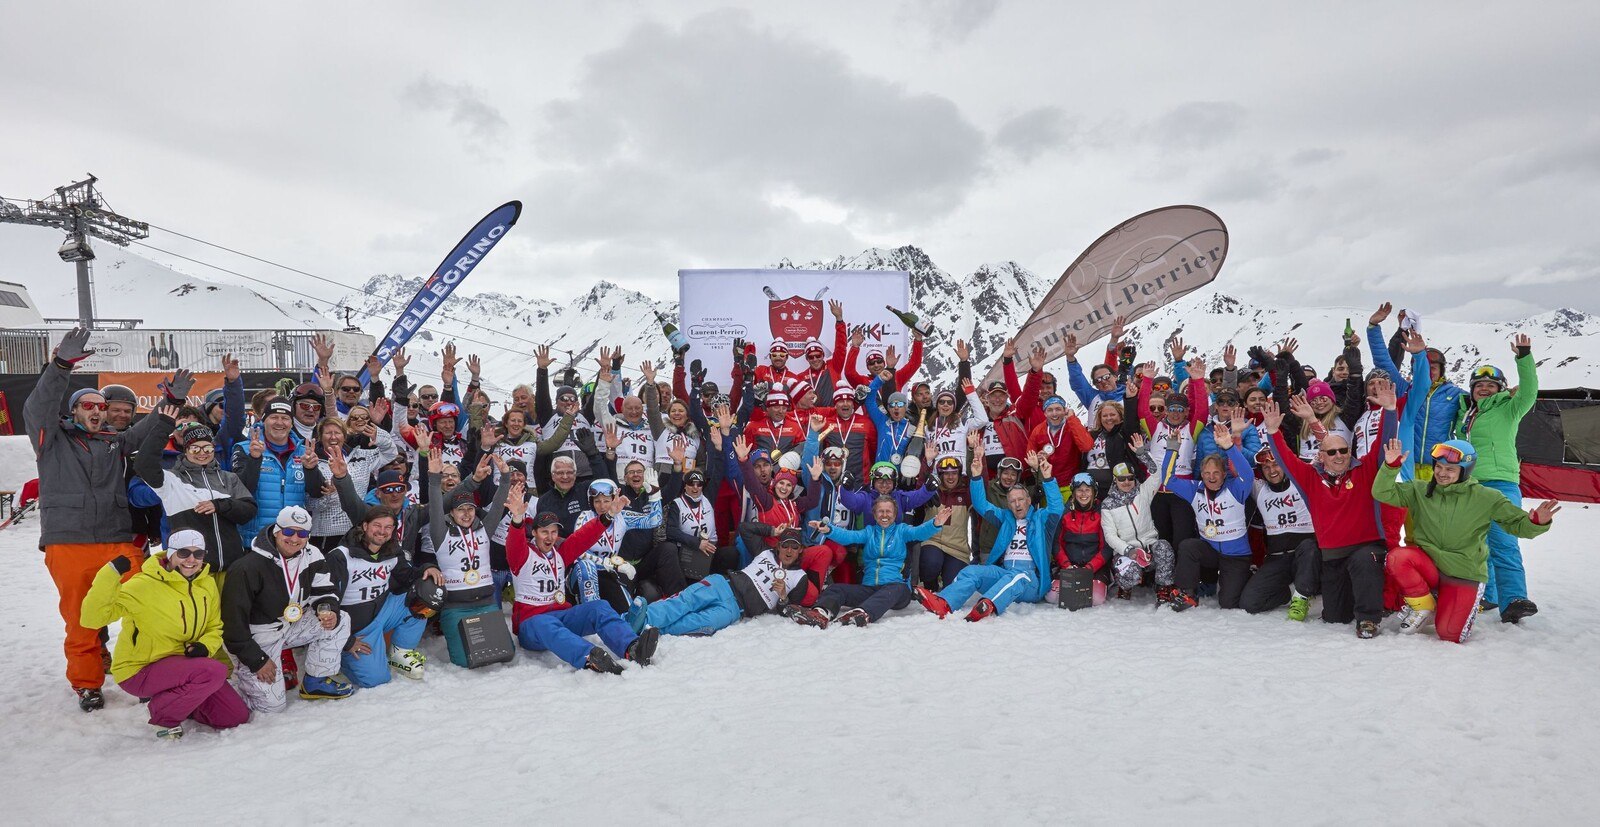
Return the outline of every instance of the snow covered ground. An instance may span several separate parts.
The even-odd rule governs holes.
[[[1389,633],[1364,643],[1348,628],[1203,608],[1180,615],[1154,610],[1149,599],[1073,613],[1039,605],[979,624],[937,620],[913,607],[867,629],[808,630],[771,617],[743,623],[710,639],[666,639],[654,666],[613,677],[574,672],[550,656],[521,654],[513,664],[470,673],[448,665],[439,639],[425,641],[431,672],[422,685],[400,679],[342,702],[292,702],[288,711],[221,734],[197,726],[179,743],[156,743],[138,702],[107,684],[107,710],[79,713],[64,681],[55,593],[37,551],[37,522],[0,533],[0,555],[13,575],[0,609],[0,643],[7,669],[0,693],[0,761],[7,821],[37,823],[332,819],[332,823],[581,821],[588,823],[1041,823],[1045,821],[1339,824],[1371,822],[1582,823],[1599,802],[1600,724],[1592,699],[1600,641],[1587,590],[1600,509],[1568,505],[1550,534],[1528,546],[1529,581],[1543,612],[1517,628],[1486,621],[1466,647]]]

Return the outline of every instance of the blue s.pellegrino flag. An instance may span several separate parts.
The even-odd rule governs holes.
[[[421,329],[435,310],[446,301],[453,291],[493,248],[518,219],[522,206],[520,201],[511,201],[490,212],[467,233],[430,276],[386,334],[378,343],[374,353],[382,364],[387,364],[395,351],[405,346],[411,337]],[[364,366],[359,376],[361,383],[365,385],[372,379]]]

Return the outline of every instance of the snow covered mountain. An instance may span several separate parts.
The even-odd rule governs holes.
[[[665,365],[669,351],[654,314],[675,318],[678,306],[602,280],[581,297],[565,305],[504,292],[456,293],[409,347],[414,377],[437,376],[441,346],[453,338],[461,354],[479,353],[489,390],[498,395],[533,377],[537,343],[551,343],[559,367],[575,361],[587,374],[601,346],[623,346],[631,377],[644,359]],[[991,263],[959,277],[942,269],[918,247],[904,246],[803,264],[782,260],[771,266],[825,269],[891,269],[911,272],[913,310],[937,331],[926,349],[924,375],[938,382],[954,381],[956,338],[969,340],[980,376],[1048,289],[1056,274],[1042,277],[1014,262]],[[264,286],[234,284],[234,277],[194,267],[204,278],[147,259],[136,251],[100,243],[94,271],[98,312],[105,317],[142,318],[147,326],[343,328],[343,314]],[[1221,364],[1221,347],[1231,341],[1240,346],[1273,343],[1286,336],[1299,338],[1301,360],[1325,370],[1336,354],[1346,317],[1360,330],[1373,308],[1291,308],[1253,303],[1228,293],[1226,275],[1220,287],[1189,295],[1131,325],[1127,338],[1139,347],[1141,360],[1158,358],[1169,335],[1179,334],[1213,365]],[[1532,335],[1544,387],[1596,386],[1600,381],[1600,316],[1562,308],[1521,320],[1490,324],[1438,322],[1421,309],[1425,336],[1448,355],[1450,374],[1460,377],[1481,361],[1510,369],[1509,337],[1519,330]],[[71,270],[53,254],[58,241],[51,230],[0,224],[0,278],[26,284],[46,317],[71,317],[77,312]],[[336,302],[352,311],[352,323],[380,337],[423,281],[420,275],[376,275]],[[1104,343],[1083,343],[1083,359],[1096,359]]]

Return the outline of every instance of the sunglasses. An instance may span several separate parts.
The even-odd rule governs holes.
[[[408,405],[408,409],[411,411],[419,411],[422,409],[420,404],[413,403]]]
[[[97,410],[104,411],[108,410],[109,405],[105,402],[80,402],[79,407],[84,410]]]
[[[348,424],[353,426],[356,425],[364,425],[370,422],[370,418],[366,417],[350,417],[348,420]]]
[[[1118,476],[1113,479],[1117,482],[1135,481],[1136,477],[1130,475],[1128,476]]]
[[[1431,452],[1431,456],[1437,460],[1441,460],[1449,464],[1461,464],[1464,458],[1464,453],[1457,448],[1441,443],[1434,446]]]
[[[199,444],[190,446],[186,450],[187,453],[201,454],[208,453],[214,453],[214,446],[211,444]]]
[[[357,393],[361,390],[360,386],[345,386],[338,389],[340,393]]]
[[[186,558],[203,559],[205,555],[205,549],[201,548],[181,548],[169,550],[167,555],[169,559],[177,559]]]
[[[390,485],[379,486],[377,490],[381,493],[391,494],[404,493],[408,488],[403,484],[388,484]]]
[[[308,529],[292,528],[279,528],[280,534],[284,536],[296,538],[307,538],[311,535]]]
[[[1326,448],[1322,449],[1322,453],[1329,456],[1336,456],[1345,455],[1350,453],[1350,449],[1346,447],[1344,448]]]
[[[438,394],[421,394],[419,398],[424,401],[435,401],[439,398]]]

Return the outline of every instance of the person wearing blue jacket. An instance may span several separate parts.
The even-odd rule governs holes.
[[[1058,527],[1065,509],[1059,485],[1042,485],[1046,504],[1043,508],[1033,506],[1028,490],[1019,485],[1007,491],[1007,509],[1003,510],[989,502],[983,480],[983,459],[974,459],[969,483],[972,507],[983,519],[1000,527],[986,565],[968,565],[960,571],[954,582],[936,594],[919,586],[915,591],[916,599],[924,608],[943,619],[953,609],[963,607],[974,594],[982,595],[965,619],[974,622],[1002,612],[1016,601],[1037,602],[1045,597],[1051,586],[1051,559]],[[1047,458],[1031,452],[1027,457],[1037,479],[1050,480],[1053,471]]]
[[[860,584],[833,584],[824,589],[813,606],[796,612],[793,616],[797,623],[825,628],[831,623],[865,626],[879,620],[888,610],[902,608],[909,604],[912,595],[907,567],[908,544],[926,541],[951,519],[952,510],[942,506],[934,518],[916,526],[899,522],[900,512],[892,498],[883,497],[873,505],[873,524],[858,530],[835,526],[819,521],[810,526],[842,545],[860,544],[861,548]]]
[[[1195,449],[1192,460],[1196,466],[1207,456],[1226,453],[1214,439],[1214,427],[1220,425],[1229,428],[1231,434],[1236,423],[1239,429],[1234,441],[1241,442],[1245,457],[1253,457],[1264,447],[1258,429],[1249,426],[1244,418],[1245,410],[1236,388],[1224,387],[1213,395],[1211,427],[1199,429],[1194,438]]]
[[[306,468],[307,445],[295,434],[291,403],[282,397],[274,397],[265,402],[263,418],[249,440],[235,447],[232,464],[241,482],[255,497],[258,511],[252,520],[239,526],[239,532],[247,549],[263,528],[274,525],[278,513],[287,506],[306,506],[308,489],[319,490],[324,482],[315,469],[315,453],[311,454],[311,468]]]
[[[1404,446],[1408,455],[1417,460],[1416,479],[1431,480],[1433,464],[1432,450],[1435,445],[1453,438],[1456,418],[1461,408],[1461,401],[1467,392],[1449,380],[1445,373],[1446,363],[1444,354],[1437,349],[1427,347],[1421,335],[1413,330],[1405,346],[1407,351],[1413,353],[1413,366],[1418,365],[1419,357],[1424,360],[1428,378],[1427,390],[1408,400],[1405,412],[1416,420],[1413,428],[1402,433],[1402,440],[1408,432],[1414,444]],[[1419,368],[1414,367],[1413,378],[1416,385],[1421,386]]]
[[[1226,425],[1218,424],[1211,430],[1216,446],[1224,452],[1211,454],[1201,460],[1199,481],[1174,476],[1176,440],[1170,440],[1161,467],[1162,478],[1169,491],[1190,502],[1201,536],[1182,540],[1176,550],[1175,591],[1169,603],[1176,612],[1198,605],[1195,595],[1202,567],[1218,569],[1217,595],[1222,609],[1238,608],[1241,595],[1250,577],[1251,554],[1246,504],[1253,494],[1254,476],[1249,460],[1235,442],[1232,432]]]
[[[890,393],[887,402],[887,411],[879,402],[881,388],[886,377],[892,377],[893,371],[887,368],[879,375],[874,377],[868,387],[868,394],[862,403],[875,427],[877,435],[877,446],[874,458],[875,462],[888,462],[899,468],[916,425],[908,417],[910,399],[902,392]]]
[[[1075,334],[1068,334],[1063,343],[1064,355],[1067,361],[1069,385],[1088,414],[1087,422],[1096,422],[1098,407],[1105,401],[1125,401],[1127,386],[1125,379],[1111,366],[1102,362],[1091,366],[1090,375],[1087,379],[1076,358],[1079,347]],[[1110,334],[1114,344],[1119,338],[1119,327]]]

